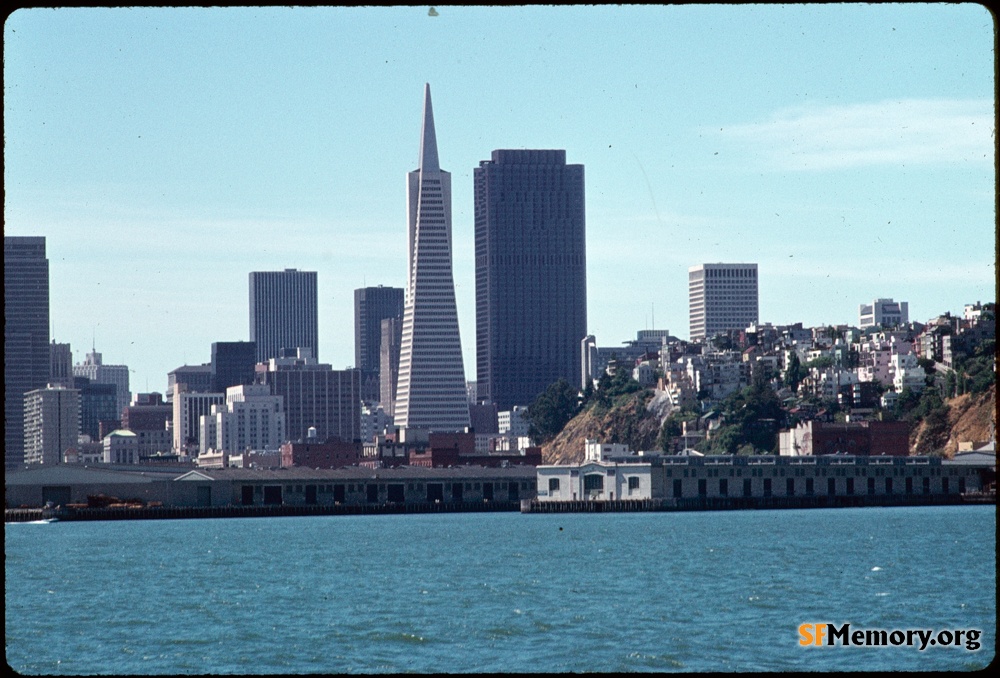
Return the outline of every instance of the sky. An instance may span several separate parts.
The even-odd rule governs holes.
[[[319,358],[340,370],[354,364],[353,289],[374,285],[406,286],[406,173],[417,167],[424,83],[430,82],[441,165],[453,175],[453,264],[466,376],[475,380],[475,313],[472,170],[497,148],[557,148],[586,169],[588,327],[600,346],[617,346],[645,328],[688,338],[687,270],[700,262],[757,262],[761,323],[858,324],[858,305],[883,297],[909,302],[910,320],[922,321],[977,301],[996,300],[994,16],[977,4],[834,4],[526,7],[266,8],[24,8],[9,15],[4,26],[4,234],[47,237],[52,339],[71,344],[76,363],[94,346],[107,364],[128,364],[133,392],[165,391],[169,370],[210,361],[211,342],[249,340],[248,272],[295,268],[319,273]]]

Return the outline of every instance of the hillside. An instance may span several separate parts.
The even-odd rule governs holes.
[[[936,429],[925,421],[918,425],[911,434],[911,454],[925,454],[943,449],[947,457],[953,456],[957,450],[959,442],[988,441],[994,433],[996,417],[996,388],[994,383],[986,392],[978,394],[966,394],[944,401],[948,407],[947,426],[941,430]]]
[[[649,389],[619,397],[611,408],[589,407],[572,419],[557,436],[542,448],[543,464],[572,464],[582,462],[584,457],[584,441],[589,438],[605,443],[624,443],[634,450],[655,450],[660,424],[666,414],[663,405]],[[947,457],[954,456],[960,442],[989,440],[994,432],[996,417],[996,388],[994,384],[986,392],[979,394],[967,394],[945,401],[948,407],[946,424],[935,426],[925,420],[915,427],[910,436],[911,454],[927,454],[943,449]]]
[[[653,391],[645,390],[619,397],[611,408],[589,407],[572,419],[555,438],[542,447],[543,464],[572,464],[582,462],[584,457],[584,441],[589,438],[604,442],[624,443],[634,450],[654,450],[660,426],[660,417],[647,407]]]

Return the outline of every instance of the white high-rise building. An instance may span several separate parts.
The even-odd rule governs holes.
[[[757,264],[741,263],[717,263],[713,264],[700,264],[689,268],[689,332],[691,342],[712,338],[718,333],[734,330],[742,330],[759,321]]]
[[[30,464],[56,464],[61,463],[66,450],[77,446],[80,425],[80,413],[79,390],[51,385],[45,388],[30,391],[24,395],[24,462]]]
[[[178,383],[174,385],[172,401],[173,413],[173,450],[180,454],[185,454],[188,449],[193,452],[200,442],[200,419],[202,415],[211,414],[213,405],[220,405],[224,403],[225,395],[220,393],[205,393],[188,391],[186,384]]]
[[[211,449],[217,452],[238,453],[250,450],[277,450],[285,439],[285,415],[282,395],[271,395],[269,386],[261,384],[233,386],[226,390],[226,403],[213,405],[209,414],[201,415],[199,426],[200,453],[204,454]]]
[[[408,281],[406,291],[394,423],[398,428],[444,432],[465,430],[470,421],[452,270],[451,203],[450,173],[441,170],[439,164],[429,85],[425,89],[424,113],[419,168],[408,174]]]

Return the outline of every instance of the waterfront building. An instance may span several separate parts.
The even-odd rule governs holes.
[[[80,407],[78,391],[60,386],[49,386],[45,388],[32,390],[24,395],[24,419],[22,425],[24,440],[24,454],[23,463],[32,464],[61,464],[65,451],[77,445],[80,427]]]
[[[381,401],[381,359],[383,335],[382,322],[388,319],[400,323],[400,333],[404,306],[404,292],[403,288],[385,287],[381,286],[361,288],[354,290],[355,367],[361,370],[361,381],[362,399],[369,404]],[[382,402],[384,408],[386,403]]]
[[[738,263],[707,263],[689,267],[689,333],[691,341],[702,341],[731,330],[745,330],[759,321],[758,290],[758,264]]]
[[[313,356],[318,358],[318,324],[317,273],[290,269],[278,272],[250,272],[249,277],[249,299],[250,341],[256,344],[256,364],[279,356],[281,349],[309,348]]]
[[[909,440],[910,424],[903,421],[869,421],[836,423],[815,421],[805,421],[791,429],[779,432],[779,455],[784,456],[813,456],[834,454],[860,456],[883,455],[903,457],[909,455]]]
[[[395,425],[401,429],[419,429],[431,431],[461,431],[470,425],[452,268],[451,196],[451,175],[440,169],[429,85],[425,89],[424,108],[419,167],[408,174],[408,271],[401,343],[398,386],[394,414]]]
[[[285,355],[257,365],[257,382],[268,385],[272,395],[283,396],[286,419],[286,439],[293,441],[303,441],[308,438],[310,428],[314,428],[319,443],[334,437],[349,442],[361,439],[361,414],[360,373],[359,369],[333,370],[331,365],[318,363],[305,348],[294,351],[284,351]]]
[[[379,368],[380,388],[380,403],[385,413],[390,419],[394,419],[395,405],[395,399],[398,385],[399,365],[402,331],[402,318],[386,318],[380,323],[381,335]]]
[[[875,300],[870,304],[860,304],[859,309],[859,325],[862,330],[871,327],[893,327],[908,324],[908,302],[896,302],[891,299],[880,298]]]
[[[50,374],[48,383],[55,386],[59,385],[69,388],[73,388],[73,366],[71,346],[69,343],[57,343],[53,340],[50,346]]]
[[[603,501],[635,499],[658,500],[669,506],[711,507],[714,500],[720,508],[736,506],[732,500],[744,500],[747,507],[762,505],[774,500],[803,500],[805,505],[849,505],[909,503],[960,501],[959,495],[982,490],[988,482],[995,482],[995,456],[986,462],[972,463],[935,457],[852,456],[847,455],[803,456],[738,456],[648,455],[640,454],[589,461],[574,465],[546,465],[537,467],[537,494],[540,502]],[[815,504],[820,497],[827,504]]]
[[[105,365],[102,361],[102,354],[93,349],[87,354],[83,363],[74,365],[73,370],[74,377],[87,377],[92,383],[107,384],[114,384],[116,388],[116,398],[114,419],[119,419],[123,410],[130,402],[129,379],[129,368],[125,365]]]
[[[286,442],[280,446],[281,468],[300,467],[319,469],[328,469],[341,468],[358,465],[362,460],[362,443],[343,441],[335,438],[324,442],[320,442],[316,440],[301,442]]]
[[[102,440],[101,422],[117,422],[122,415],[122,411],[116,411],[118,403],[118,386],[113,383],[97,383],[86,377],[73,377],[73,387],[79,394],[78,398],[80,412],[78,433],[86,435],[93,441]]]
[[[210,391],[223,394],[229,387],[253,384],[255,376],[256,354],[256,342],[235,341],[237,342],[212,342],[210,367],[211,371]]]
[[[184,385],[186,392],[203,393],[212,392],[211,383],[212,383],[211,366],[210,362],[199,365],[183,365],[168,373],[168,381],[166,395],[167,403],[172,402],[173,395],[176,385]]]
[[[565,150],[496,150],[473,171],[475,219],[477,380],[479,401],[493,401],[501,411],[531,403],[537,395],[561,378],[572,384],[581,384],[581,342],[587,334],[585,209],[584,168],[582,164],[566,164]]]
[[[46,257],[46,242],[44,237],[4,236],[4,312],[5,320],[4,343],[5,431],[5,465],[21,464],[25,457],[24,423],[25,419],[25,394],[33,390],[45,388],[48,383],[50,370],[49,321],[49,263]]]

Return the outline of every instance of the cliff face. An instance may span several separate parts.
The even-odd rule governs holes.
[[[543,464],[574,464],[583,462],[585,440],[589,438],[604,443],[627,443],[632,450],[653,450],[659,433],[660,417],[646,407],[652,391],[640,391],[622,398],[615,406],[605,410],[590,408],[579,414],[566,425],[561,433],[542,447]]]
[[[957,452],[959,442],[983,442],[988,440],[994,435],[996,418],[996,389],[994,384],[985,392],[978,394],[965,394],[946,401],[948,408],[946,431],[934,431],[925,421],[916,427],[911,436],[911,454],[925,454],[942,448],[948,458]]]

